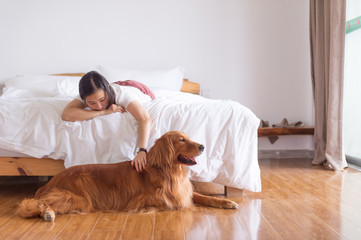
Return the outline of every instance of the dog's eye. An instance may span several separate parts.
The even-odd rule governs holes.
[[[185,140],[186,139],[182,138],[178,141],[183,142],[185,142]]]

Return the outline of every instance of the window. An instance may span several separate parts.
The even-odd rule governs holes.
[[[346,158],[348,162],[361,166],[361,43],[361,1],[357,0],[348,0],[346,8],[346,28],[345,51],[344,74],[343,110],[343,139]]]

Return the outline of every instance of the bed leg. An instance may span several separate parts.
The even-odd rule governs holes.
[[[42,185],[44,185],[50,180],[49,176],[38,176],[39,183]]]
[[[243,196],[243,189],[234,188],[232,187],[224,186],[224,190],[225,196]]]

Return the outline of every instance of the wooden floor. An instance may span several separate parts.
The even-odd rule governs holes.
[[[241,206],[236,210],[225,210],[203,207],[198,207],[194,210],[161,212],[142,214],[114,213],[98,213],[83,215],[63,215],[57,216],[55,223],[48,223],[39,218],[31,219],[23,219],[13,216],[17,203],[25,197],[31,197],[36,190],[38,184],[18,184],[4,183],[0,184],[0,239],[106,239],[223,239],[319,239],[361,239],[361,172],[349,168],[342,172],[336,172],[325,170],[320,166],[312,166],[310,160],[304,159],[274,159],[260,161],[263,191],[259,194],[245,191],[243,197],[231,197]],[[216,195],[220,195],[224,189],[220,186],[209,184],[195,184],[196,191]]]

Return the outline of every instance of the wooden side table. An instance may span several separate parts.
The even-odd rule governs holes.
[[[285,135],[313,135],[314,133],[314,127],[278,127],[280,128],[272,127],[260,127],[262,128],[258,128],[258,137],[278,136]]]

